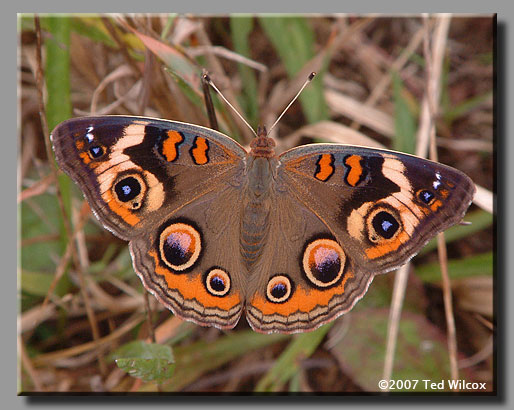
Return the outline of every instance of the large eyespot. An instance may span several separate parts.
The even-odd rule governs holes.
[[[343,275],[346,260],[346,256],[340,245],[334,239],[323,238],[314,240],[307,245],[303,254],[302,265],[303,270],[309,281],[317,287],[324,288],[332,286],[338,282]]]
[[[134,210],[138,209],[142,206],[142,202],[146,191],[146,184],[141,176],[137,174],[126,174],[119,177],[113,185],[114,197],[126,207],[129,207]]]
[[[291,280],[287,276],[283,275],[276,275],[270,279],[267,285],[266,294],[268,300],[274,303],[283,303],[289,299],[293,291],[293,286]]]
[[[198,260],[202,246],[200,234],[195,228],[190,225],[183,223],[174,223],[165,228],[161,233],[159,239],[159,249],[161,258],[164,263],[173,270],[178,271],[183,271],[189,268]]]
[[[229,274],[225,271],[219,268],[211,268],[208,272],[205,278],[205,285],[207,290],[211,295],[220,297],[226,295],[230,291],[231,285],[231,280]]]
[[[401,231],[402,225],[396,213],[387,207],[378,207],[369,213],[367,220],[368,237],[371,242],[378,243],[384,240],[390,240],[395,238]]]

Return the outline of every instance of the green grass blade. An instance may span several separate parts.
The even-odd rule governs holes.
[[[476,276],[491,276],[493,273],[493,253],[491,252],[481,254],[468,257],[464,259],[456,260],[448,260],[448,271],[451,279],[458,279]],[[424,282],[428,282],[433,283],[441,281],[441,269],[439,263],[430,263],[416,268],[416,275],[421,278]]]
[[[45,76],[48,98],[46,104],[47,120],[50,131],[61,122],[71,117],[72,111],[70,92],[71,88],[70,73],[70,36],[71,20],[67,17],[45,17],[42,21],[43,26],[46,28],[49,34],[45,40],[46,59]]]
[[[290,78],[294,77],[303,67],[305,64],[315,56],[314,49],[314,33],[305,18],[299,17],[285,17],[267,16],[258,18],[261,25],[283,62]],[[302,93],[299,98],[301,102],[304,113],[309,123],[314,123],[328,118],[328,110],[325,103],[322,86],[322,73],[318,73],[318,78],[309,85]]]
[[[490,227],[493,223],[493,215],[483,210],[477,210],[479,211],[470,212],[464,216],[464,220],[471,223],[470,225],[457,225],[452,227],[445,231],[445,238],[446,244],[471,235],[486,228]],[[419,253],[419,255],[425,254],[437,248],[437,242],[434,237]]]
[[[164,40],[168,35],[175,20],[177,16],[177,14],[170,14],[169,16],[168,14],[167,20],[165,26],[162,31],[161,35],[161,39],[163,39]]]
[[[444,118],[445,122],[449,125],[454,121],[460,117],[465,115],[479,106],[487,100],[487,99],[492,98],[492,91],[488,91],[488,92],[475,96],[466,100],[460,104],[449,108],[444,114]]]
[[[407,100],[403,95],[406,91],[403,85],[403,83],[397,72],[393,72],[393,94],[394,110],[395,132],[395,136],[393,140],[393,149],[395,150],[412,154],[415,152],[416,136],[416,130],[417,126],[415,117],[411,111]]]
[[[287,338],[287,335],[277,334],[266,335],[256,333],[252,331],[245,331],[230,334],[219,338],[215,343],[210,343],[202,340],[187,346],[178,346],[174,348],[176,363],[176,368],[174,377],[170,382],[162,385],[163,391],[177,391],[192,383],[205,373],[220,367],[232,360],[251,351],[279,342]]]
[[[111,37],[100,17],[94,16],[79,16],[74,18],[73,19],[72,30],[78,34],[79,34],[90,39],[95,43],[102,43],[112,48],[117,49],[118,47],[115,41]]]
[[[245,116],[251,125],[256,128],[259,120],[257,83],[253,69],[243,64],[238,64],[238,69],[242,80],[243,94],[241,101]],[[231,35],[235,51],[240,54],[251,59],[251,54],[249,42],[249,36],[254,27],[254,19],[250,16],[231,16],[230,21]]]
[[[204,103],[202,96],[200,96],[195,88],[175,71],[169,68],[165,68],[164,70],[171,75],[171,76],[184,95],[197,107],[203,107]],[[213,101],[214,105],[216,103]]]
[[[287,383],[299,372],[299,368],[302,360],[311,356],[317,348],[330,328],[333,324],[333,322],[312,332],[304,333],[299,335],[293,339],[277,360],[275,364],[259,381],[255,389],[256,392],[265,392],[278,391]],[[293,380],[292,387],[295,384]]]
[[[50,133],[56,125],[72,116],[71,93],[70,66],[70,38],[71,18],[63,16],[58,17],[50,16],[41,20],[42,26],[47,30],[49,35],[46,38],[44,43],[46,54],[45,79],[48,97],[46,103],[46,115]],[[58,182],[63,201],[64,207],[69,218],[71,215],[71,181],[66,175],[59,175]],[[60,242],[63,250],[67,241],[67,237],[62,219],[60,229],[62,240]]]

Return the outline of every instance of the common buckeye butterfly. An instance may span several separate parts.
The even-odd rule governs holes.
[[[145,287],[162,303],[180,317],[204,325],[227,329],[235,326],[243,313],[254,330],[261,332],[291,332],[309,331],[349,311],[366,292],[375,275],[389,271],[407,262],[437,233],[461,221],[474,195],[475,185],[465,174],[448,166],[398,152],[335,144],[315,144],[296,147],[276,156],[273,141],[263,131],[252,142],[250,151],[222,133],[197,125],[151,118],[123,116],[100,116],[70,119],[57,126],[51,135],[58,165],[79,185],[98,219],[117,236],[128,241],[134,267]]]

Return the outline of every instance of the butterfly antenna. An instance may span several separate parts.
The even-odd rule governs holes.
[[[203,76],[204,80],[213,88],[224,101],[237,115],[247,126],[252,132],[257,138],[257,134],[255,131],[251,126],[245,119],[237,110],[224,96],[221,92],[214,84],[207,73],[204,73]]]
[[[271,133],[272,130],[280,120],[282,117],[286,112],[299,96],[303,90],[312,80],[315,76],[317,72],[311,72],[311,73],[298,92],[295,96],[283,111],[277,119],[269,129],[268,134]]]

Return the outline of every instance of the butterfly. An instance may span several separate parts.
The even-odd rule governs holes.
[[[124,116],[100,116],[69,119],[57,126],[51,136],[57,163],[80,187],[96,216],[108,230],[128,242],[134,268],[145,288],[176,315],[201,325],[229,329],[235,327],[243,313],[253,330],[266,333],[310,331],[350,310],[364,295],[375,276],[397,268],[408,261],[436,234],[461,221],[473,198],[475,187],[470,178],[454,168],[399,152],[336,144],[313,144],[297,147],[276,155],[274,140],[262,129],[252,142],[249,151],[229,137],[215,130],[192,124],[151,118]]]

